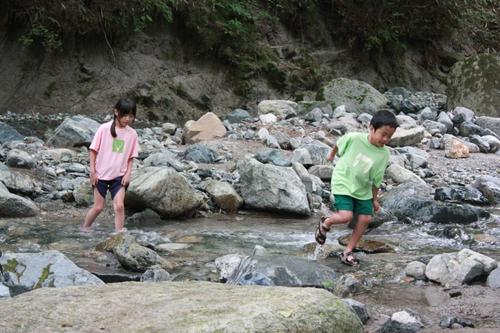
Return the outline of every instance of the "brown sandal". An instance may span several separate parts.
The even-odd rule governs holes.
[[[321,217],[315,232],[315,239],[318,244],[323,245],[326,241],[326,235],[330,230],[330,228],[327,228],[324,223],[324,222],[326,219],[326,217]]]
[[[348,252],[346,253],[341,253],[339,257],[342,263],[343,263],[350,266],[358,266],[360,263],[358,259],[356,258],[352,252]]]

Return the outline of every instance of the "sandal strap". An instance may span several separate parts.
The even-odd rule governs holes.
[[[346,262],[350,263],[355,264],[359,263],[359,261],[353,253],[352,250],[351,252],[341,253],[341,259],[345,262]]]
[[[320,218],[320,222],[321,220],[320,224],[321,228],[327,232],[331,231],[330,230],[330,228],[326,227],[325,222],[323,221],[325,221],[327,217],[324,216]]]

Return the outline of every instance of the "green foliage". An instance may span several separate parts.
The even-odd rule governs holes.
[[[483,42],[491,43],[496,38],[496,46],[498,50],[498,32],[495,27],[500,19],[500,2],[493,0],[381,0],[376,2],[357,0],[348,1],[340,0],[319,0],[323,12],[328,14],[328,24],[335,37],[343,39],[351,46],[361,50],[390,53],[403,52],[409,44],[431,45],[436,41],[459,29],[467,31],[475,30],[475,34],[484,38]]]
[[[55,31],[50,30],[40,23],[35,23],[27,33],[21,36],[20,40],[23,44],[27,46],[31,45],[36,42],[40,43],[47,49],[57,49],[61,47],[62,43],[59,34],[54,32]]]
[[[307,51],[314,47],[326,46],[332,41],[342,41],[350,47],[373,56],[402,54],[410,44],[428,46],[453,31],[460,31],[475,40],[482,49],[492,49],[498,51],[499,40],[498,27],[500,20],[500,2],[495,0],[383,0],[377,1],[347,0],[125,0],[119,1],[57,0],[4,0],[0,5],[0,10],[7,13],[8,25],[25,27],[20,41],[26,45],[40,45],[49,50],[60,49],[66,40],[78,36],[93,34],[104,37],[111,46],[121,37],[145,29],[150,25],[161,21],[174,24],[185,37],[185,43],[197,56],[215,58],[228,66],[235,89],[244,96],[251,87],[251,78],[258,76],[265,76],[271,85],[284,91],[315,90],[320,80],[318,66]],[[299,45],[283,46],[278,32],[282,25],[299,39]]]
[[[102,1],[96,2],[81,0],[68,0],[64,1],[48,0],[43,1],[27,0],[7,0],[3,5],[6,10],[10,25],[25,25],[25,31],[20,39],[23,44],[28,46],[38,44],[49,50],[60,49],[65,39],[78,35],[95,34],[103,34],[110,39],[116,36],[125,35],[133,31],[140,31],[153,22],[155,18],[162,17],[166,22],[171,22],[173,17],[172,8],[178,2],[174,0],[150,0]]]
[[[500,51],[500,35],[499,31],[500,13],[500,2],[497,0],[460,0],[461,6],[455,9],[458,17],[459,25],[466,34],[471,36],[474,41],[479,52],[483,52],[487,50],[495,50],[496,52]]]

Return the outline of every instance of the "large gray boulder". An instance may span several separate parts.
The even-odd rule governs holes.
[[[297,113],[298,106],[296,102],[291,101],[287,100],[264,100],[259,103],[257,107],[259,115],[264,114],[272,113],[276,116],[284,117],[290,114],[292,115]]]
[[[34,157],[26,151],[18,149],[11,149],[7,154],[6,160],[6,164],[10,167],[21,168],[32,169],[36,165],[36,161]]]
[[[390,141],[388,145],[392,147],[401,147],[415,145],[421,142],[424,137],[425,133],[425,128],[421,126],[416,127],[407,129],[401,127],[396,130]]]
[[[500,117],[500,80],[498,74],[500,71],[500,57],[494,54],[479,54],[458,62],[454,65],[449,76],[447,89],[448,101],[448,109],[450,110],[458,106],[463,106],[475,111],[479,115],[495,117]]]
[[[494,259],[468,249],[464,249],[456,253],[447,253],[434,256],[429,262],[426,267],[425,274],[428,279],[438,282],[446,286],[459,286],[463,284],[472,282],[475,279],[482,276],[486,276],[498,266],[497,262]]]
[[[30,200],[20,196],[10,193],[3,183],[0,182],[0,217],[26,217],[35,216],[39,214],[39,210],[35,203]]]
[[[353,333],[363,333],[363,326],[357,317],[343,301],[325,290],[314,288],[289,288],[285,287],[265,288],[257,286],[240,286],[203,282],[170,282],[148,283],[127,282],[109,284],[100,288],[80,287],[51,290],[42,289],[3,301],[0,310],[0,318],[9,318],[0,322],[0,328],[6,332],[59,332],[66,327],[75,332],[168,332],[177,333],[224,332],[228,333],[245,332],[274,333],[289,332],[315,333],[320,332]]]
[[[4,144],[2,143],[18,140],[23,140],[24,136],[17,132],[14,128],[7,124],[2,122],[0,122],[0,145]]]
[[[400,184],[410,182],[415,182],[426,183],[421,178],[411,171],[399,165],[395,164],[392,164],[387,168],[386,173],[386,177],[394,181],[395,183]]]
[[[0,258],[0,263],[3,267],[5,280],[4,284],[10,287],[21,287],[27,290],[39,288],[50,287],[60,288],[69,286],[86,285],[100,286],[105,283],[89,272],[80,268],[58,251],[52,250],[39,253],[5,253]]]
[[[184,177],[171,168],[165,167],[146,167],[133,171],[132,180],[129,186],[125,200],[127,206],[141,210],[149,208],[155,211],[163,217],[169,217],[186,216],[191,215],[203,202],[203,196],[193,188]]]
[[[482,193],[488,200],[492,205],[500,202],[500,177],[498,177],[487,175],[478,177],[473,185],[473,186],[482,192]]]
[[[90,146],[94,136],[100,124],[94,120],[80,115],[76,115],[65,119],[56,129],[53,135],[47,141],[47,145],[59,147],[71,147]]]
[[[382,94],[377,90],[366,82],[342,78],[338,78],[331,81],[324,87],[320,93],[325,101],[327,101],[336,106],[342,105],[346,105],[346,111],[358,114],[364,113],[365,112],[371,114],[386,106],[388,102],[387,97]]]
[[[240,175],[240,180],[237,186],[244,201],[246,207],[258,210],[265,210],[309,216],[311,211],[307,197],[307,193],[304,185],[293,169],[289,167],[280,167],[268,164],[263,164],[254,159],[241,160],[237,164],[237,170]]]
[[[230,213],[235,213],[238,209],[243,203],[243,200],[240,196],[235,190],[232,185],[228,183],[215,180],[211,180],[206,183],[205,189],[217,206],[221,208]]]
[[[380,199],[382,206],[398,218],[403,219],[407,218],[414,219],[424,222],[429,222],[445,224],[449,223],[468,224],[489,216],[488,212],[479,208],[464,204],[457,204],[440,202],[433,200],[431,187],[425,184],[418,182],[408,182],[400,185],[383,194]]]
[[[34,179],[31,172],[25,170],[17,169],[10,169],[1,163],[0,164],[0,183],[2,183],[8,188],[11,193],[17,194],[25,196],[33,196],[36,194],[41,192],[41,184]]]
[[[499,138],[500,136],[500,117],[492,117],[482,116],[476,118],[475,123],[481,127],[493,131]]]

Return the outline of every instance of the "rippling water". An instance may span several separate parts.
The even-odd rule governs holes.
[[[274,215],[251,212],[242,212],[236,215],[225,215],[185,220],[170,220],[161,225],[155,224],[131,225],[127,226],[131,232],[153,232],[183,245],[166,256],[180,264],[174,273],[177,279],[213,279],[217,277],[213,263],[214,259],[225,254],[236,253],[243,255],[251,255],[256,244],[262,246],[271,254],[281,254],[302,256],[314,260],[318,257],[319,247],[312,253],[305,253],[303,247],[309,243],[314,243],[314,230],[317,224],[316,218],[303,219],[279,217]],[[54,249],[61,251],[80,266],[94,272],[108,274],[115,272],[128,273],[121,270],[118,265],[110,265],[108,261],[91,254],[96,245],[107,237],[112,230],[112,220],[110,216],[100,218],[95,232],[90,235],[82,235],[77,231],[83,217],[68,214],[68,218],[55,218],[44,215],[29,219],[0,219],[0,239],[2,250],[17,252],[36,252],[41,250]],[[432,231],[439,230],[452,225],[406,224],[395,222],[388,222],[370,232],[364,237],[386,242],[395,247],[397,253],[360,256],[370,266],[403,263],[418,257],[459,250],[467,247],[500,260],[500,225],[498,217],[493,217],[488,223],[482,222],[467,226],[456,226],[467,239],[449,239],[434,235]],[[345,226],[337,226],[329,233],[327,243],[335,243],[337,238],[352,232]],[[339,260],[327,259],[323,263],[332,266],[337,265]]]

